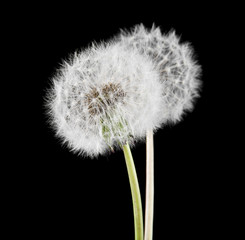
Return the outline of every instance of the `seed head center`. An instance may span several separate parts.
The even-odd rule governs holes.
[[[119,102],[123,102],[124,96],[125,98],[125,93],[119,84],[112,83],[108,83],[108,84],[103,85],[99,88],[97,88],[93,87],[85,96],[85,102],[88,109],[89,113],[91,116],[98,115],[107,111],[107,110],[115,108],[117,103]]]

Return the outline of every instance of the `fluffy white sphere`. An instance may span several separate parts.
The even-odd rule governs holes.
[[[74,54],[69,61],[64,63],[53,80],[52,87],[49,91],[47,103],[51,122],[55,129],[58,136],[74,151],[87,156],[94,157],[104,153],[108,150],[126,143],[127,142],[132,145],[135,141],[144,138],[147,129],[154,129],[159,128],[162,122],[161,113],[161,107],[163,100],[162,91],[158,73],[154,70],[154,64],[147,57],[142,55],[136,50],[128,48],[117,43],[112,42],[106,45],[94,46],[84,51]]]
[[[201,69],[194,59],[193,56],[193,51],[189,43],[180,44],[179,39],[173,31],[165,35],[162,34],[159,28],[152,27],[152,29],[148,30],[142,24],[134,27],[131,32],[122,32],[117,38],[122,45],[126,45],[130,49],[137,49],[141,54],[149,56],[153,62],[157,71],[160,75],[160,78],[163,85],[163,91],[164,103],[162,106],[162,117],[164,122],[170,121],[173,122],[179,121],[185,111],[192,110],[194,101],[199,96],[200,82],[199,77]]]

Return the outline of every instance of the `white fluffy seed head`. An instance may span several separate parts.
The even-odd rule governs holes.
[[[109,150],[129,142],[132,146],[136,140],[140,140],[144,138],[147,129],[157,129],[162,124],[161,111],[161,107],[163,100],[161,85],[158,74],[155,70],[152,61],[142,55],[136,50],[127,48],[117,43],[111,43],[106,45],[94,46],[80,53],[76,53],[72,56],[70,61],[64,63],[53,80],[52,86],[48,94],[47,106],[52,125],[55,129],[58,136],[74,151],[87,156],[94,157],[105,153]]]
[[[159,28],[152,27],[152,29],[146,29],[142,24],[134,27],[131,32],[122,32],[117,39],[122,45],[126,45],[130,49],[137,49],[141,54],[149,56],[153,62],[157,71],[159,72],[163,88],[162,92],[164,99],[164,103],[162,106],[162,114],[163,122],[176,122],[180,120],[184,112],[192,110],[194,101],[198,97],[201,84],[199,78],[201,69],[194,59],[193,55],[193,51],[189,43],[181,44],[174,31],[172,31],[165,35],[162,34]]]

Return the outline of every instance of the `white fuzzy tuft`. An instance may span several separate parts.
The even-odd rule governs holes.
[[[134,27],[131,32],[122,32],[117,39],[121,44],[126,46],[130,49],[137,49],[141,54],[149,56],[153,62],[160,76],[161,81],[163,85],[163,91],[164,103],[162,106],[162,114],[163,122],[169,121],[174,122],[179,121],[184,112],[192,110],[194,101],[199,95],[199,91],[201,84],[199,78],[201,70],[200,66],[196,62],[193,57],[193,51],[189,43],[181,44],[179,43],[179,39],[173,31],[166,35],[162,34],[159,28],[152,27],[152,29],[148,30],[142,24]]]
[[[85,51],[74,54],[69,62],[65,62],[53,80],[52,88],[49,92],[47,104],[52,123],[58,136],[74,151],[87,156],[95,157],[106,152],[111,148],[117,147],[128,142],[132,145],[137,140],[144,138],[147,129],[156,129],[161,126],[162,122],[161,113],[161,107],[163,99],[159,74],[155,71],[153,62],[146,57],[142,55],[136,50],[127,48],[117,43],[111,43],[107,45],[93,46]]]

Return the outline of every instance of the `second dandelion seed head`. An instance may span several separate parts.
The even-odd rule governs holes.
[[[195,60],[193,49],[189,43],[180,43],[180,37],[177,36],[173,30],[166,34],[162,34],[160,28],[153,26],[151,30],[146,28],[141,24],[136,26],[129,32],[122,32],[118,37],[119,42],[131,49],[137,49],[142,55],[148,55],[155,66],[156,71],[160,74],[160,78],[163,88],[163,92],[164,102],[162,106],[162,117],[165,122],[176,122],[180,120],[185,112],[193,109],[193,105],[199,94],[201,83],[199,79],[201,68]]]

